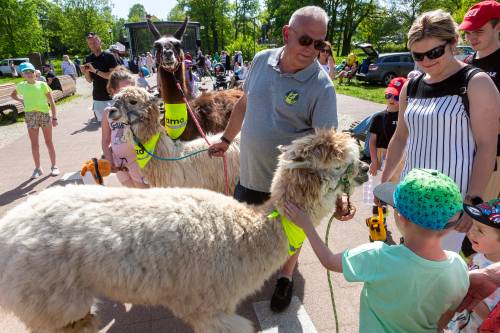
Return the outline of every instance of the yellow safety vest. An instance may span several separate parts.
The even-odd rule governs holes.
[[[281,223],[284,231],[288,239],[288,252],[289,256],[294,255],[297,250],[301,248],[302,245],[306,238],[306,235],[302,228],[301,228],[296,225],[291,221],[284,216],[280,214],[277,210],[275,210],[266,217],[270,218],[274,218],[281,217]]]
[[[135,150],[136,154],[137,162],[140,168],[143,169],[147,164],[150,161],[151,157],[146,151],[136,144],[135,145]],[[160,132],[158,132],[147,142],[143,143],[144,148],[152,154],[154,154],[155,148],[160,136]]]
[[[169,104],[165,103],[165,127],[166,131],[170,138],[175,139],[179,138],[183,133],[186,127],[188,117],[187,112],[187,107],[185,103],[175,104]]]

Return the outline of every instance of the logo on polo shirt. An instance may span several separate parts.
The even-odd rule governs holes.
[[[289,105],[293,105],[297,102],[299,98],[299,94],[298,91],[294,90],[289,90],[285,95],[284,99],[285,103]]]

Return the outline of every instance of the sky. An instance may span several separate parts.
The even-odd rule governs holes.
[[[111,0],[114,6],[112,12],[115,15],[119,17],[126,18],[128,17],[129,10],[134,4],[138,3],[142,4],[145,8],[147,13],[149,13],[161,19],[165,19],[172,8],[176,5],[177,1],[175,0]]]

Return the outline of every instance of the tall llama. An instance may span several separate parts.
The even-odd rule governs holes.
[[[197,333],[248,333],[256,332],[249,321],[235,314],[236,307],[241,300],[258,290],[263,284],[288,258],[288,242],[280,218],[267,218],[275,208],[282,213],[285,200],[290,200],[303,207],[310,216],[315,226],[334,209],[336,197],[346,183],[355,186],[366,180],[368,167],[358,160],[358,146],[348,135],[328,130],[322,130],[297,140],[283,149],[271,188],[271,199],[262,206],[249,206],[221,194],[201,189],[171,188],[138,189],[95,186],[71,186],[51,188],[15,207],[0,220],[0,307],[17,315],[31,330],[55,333],[97,333],[97,326],[90,310],[95,297],[102,296],[119,302],[150,305],[160,305],[170,308],[174,314],[192,326]]]
[[[161,36],[148,15],[147,20],[148,27],[155,38],[154,47],[156,51],[156,65],[158,69],[158,84],[161,96],[165,104],[165,125],[167,132],[172,139],[179,139],[183,141],[189,141],[201,136],[185,106],[183,96],[189,96],[185,78],[184,54],[182,47],[182,38],[189,20],[187,16],[181,27],[171,36]],[[208,133],[220,133],[225,129],[234,105],[243,94],[242,90],[230,90],[204,93],[199,97],[189,102],[203,130]],[[178,89],[179,84],[182,90]]]

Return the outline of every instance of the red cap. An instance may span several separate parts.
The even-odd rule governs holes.
[[[406,78],[402,77],[397,77],[393,79],[392,79],[385,90],[385,94],[390,93],[396,96],[399,96],[401,90],[404,84],[407,80]]]
[[[472,31],[480,28],[488,22],[493,19],[500,19],[500,3],[493,1],[483,1],[471,7],[465,15],[463,22],[459,26],[460,30]]]

